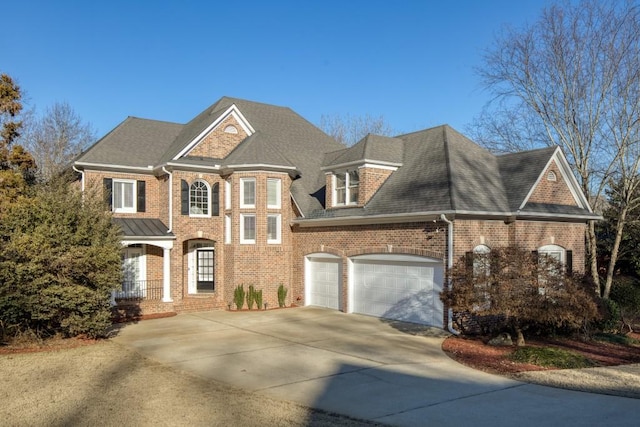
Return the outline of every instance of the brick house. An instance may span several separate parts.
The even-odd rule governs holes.
[[[395,137],[369,136],[347,149],[288,108],[224,97],[185,125],[129,117],[75,160],[74,168],[80,172],[82,188],[102,190],[122,231],[125,284],[114,296],[121,309],[134,306],[145,314],[228,308],[236,285],[261,289],[268,307],[277,307],[277,288],[281,283],[288,289],[287,304],[313,305],[444,327],[448,317],[439,299],[447,267],[467,252],[487,252],[493,247],[517,245],[557,257],[570,269],[584,269],[584,233],[587,222],[598,218],[589,207],[559,147],[499,156],[493,155],[447,125]]]

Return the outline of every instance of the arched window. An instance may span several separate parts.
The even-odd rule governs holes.
[[[544,257],[548,257],[555,260],[561,264],[565,273],[572,274],[573,254],[571,250],[566,250],[563,247],[553,244],[550,245],[545,245],[538,248],[537,253],[538,258]],[[541,263],[543,261],[538,261]]]
[[[189,192],[189,212],[191,216],[210,216],[210,204],[209,187],[207,183],[201,180],[197,180],[191,184]]]
[[[483,274],[487,276],[491,273],[490,259],[489,255],[491,251],[489,247],[485,245],[481,244],[474,247],[473,252],[473,268],[474,276],[479,276]]]

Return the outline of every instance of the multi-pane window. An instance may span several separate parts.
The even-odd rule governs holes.
[[[117,180],[113,179],[112,195],[113,199],[112,200],[114,212],[136,213],[136,181],[132,180]]]
[[[348,196],[349,204],[358,204],[359,188],[359,175],[357,170],[348,172]]]
[[[209,209],[209,189],[208,185],[204,182],[199,180],[190,185],[190,215],[194,215],[196,216],[200,215],[207,216],[210,214]]]
[[[225,183],[225,209],[231,209],[231,184],[230,180],[226,180]]]
[[[254,208],[256,201],[256,182],[255,178],[242,178],[240,181],[240,208]]]
[[[267,243],[276,244],[281,243],[281,214],[268,214],[267,217]]]
[[[241,243],[248,244],[252,244],[256,242],[256,218],[255,214],[240,214],[240,221],[241,222],[240,229],[240,239]]]
[[[225,244],[230,244],[232,241],[232,228],[231,215],[227,214],[226,216],[225,214]]]
[[[346,172],[334,174],[334,205],[354,205],[358,203],[359,191],[359,175],[357,170]]]
[[[279,209],[281,206],[281,179],[267,179],[267,207],[270,208]]]

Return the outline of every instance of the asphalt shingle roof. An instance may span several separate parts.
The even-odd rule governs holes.
[[[171,145],[182,129],[183,125],[167,122],[129,117],[79,156],[77,162],[114,165],[130,167],[145,167],[157,165],[165,152]]]

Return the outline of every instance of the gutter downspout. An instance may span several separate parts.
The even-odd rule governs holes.
[[[168,233],[171,233],[172,231],[173,206],[172,199],[172,188],[173,178],[172,173],[167,170],[165,166],[163,166],[162,169],[163,172],[169,175],[169,189],[168,193],[169,199],[169,216]]]
[[[447,219],[446,214],[441,214],[440,219],[448,224],[448,231],[447,235],[448,239],[447,258],[447,267],[449,270],[453,267],[454,255],[454,235],[453,222]],[[448,310],[448,317],[447,330],[451,333],[459,336],[460,332],[454,329],[452,322],[453,312],[450,307]],[[449,287],[451,287],[451,282],[449,278]]]
[[[81,175],[81,191],[84,197],[85,184],[85,180],[84,171],[82,170],[77,169],[75,165],[73,165],[72,168],[73,170]]]

